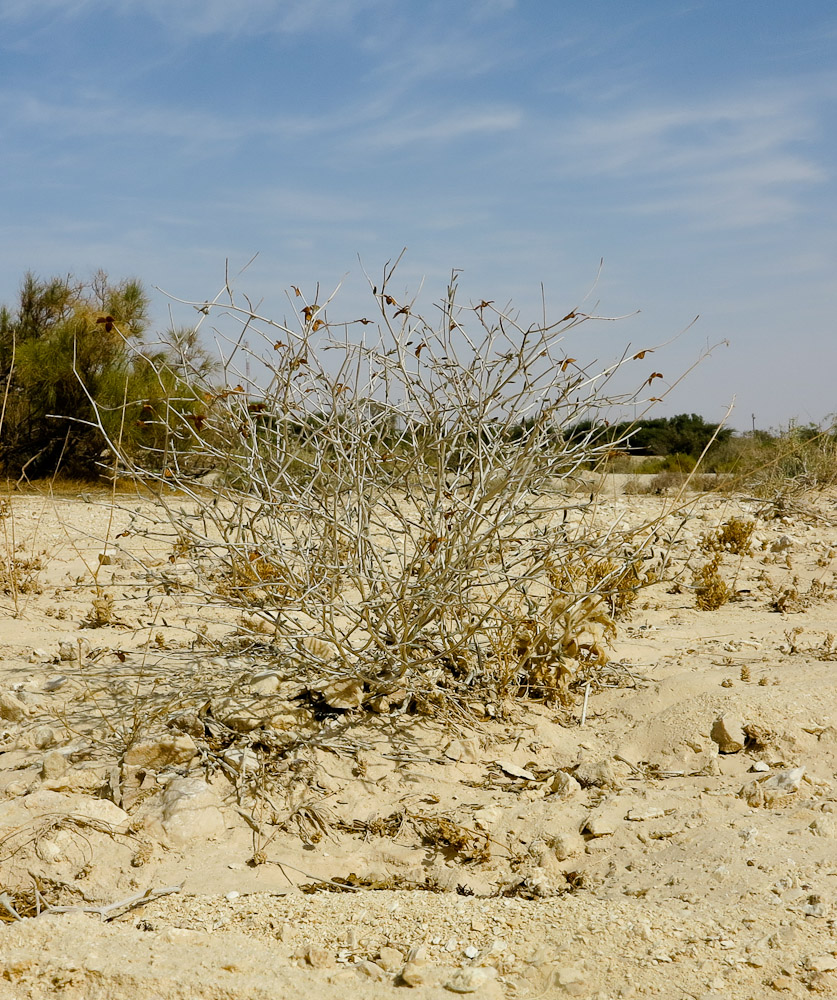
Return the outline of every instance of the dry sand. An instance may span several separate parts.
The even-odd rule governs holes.
[[[725,556],[722,572],[737,598],[714,611],[698,611],[691,590],[662,582],[643,592],[612,646],[606,686],[592,691],[582,727],[580,694],[571,710],[521,702],[506,719],[442,720],[359,710],[317,717],[289,683],[265,675],[282,666],[268,650],[217,651],[235,629],[237,612],[190,599],[168,550],[118,536],[134,510],[154,515],[149,501],[126,500],[115,513],[98,497],[14,497],[0,527],[22,560],[41,553],[40,593],[0,594],[0,870],[6,902],[27,915],[36,903],[72,908],[18,921],[0,914],[0,998],[237,998],[534,997],[751,998],[837,994],[837,684],[837,591],[837,497],[822,494],[758,516],[752,556]],[[695,560],[700,535],[732,516],[754,517],[753,502],[709,499],[700,502],[677,555]],[[640,519],[654,512],[660,498],[616,496],[606,499],[612,513]],[[251,769],[267,759],[266,797],[250,793]],[[113,606],[94,606],[95,571]],[[99,565],[107,535],[115,542]],[[247,734],[248,716],[264,723]]]

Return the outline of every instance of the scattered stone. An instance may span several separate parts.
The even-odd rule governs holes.
[[[824,813],[816,818],[809,826],[810,831],[817,836],[833,839],[837,839],[837,818],[834,814]]]
[[[280,686],[280,678],[278,674],[272,671],[268,671],[252,675],[249,686],[251,693],[260,697],[267,697],[276,694]]]
[[[798,790],[805,770],[804,766],[772,773],[768,778],[756,779],[744,785],[738,794],[742,798],[752,807],[764,806],[769,808],[777,805],[788,796],[795,794]]]
[[[596,787],[615,790],[621,788],[621,783],[611,760],[600,760],[598,761],[583,761],[575,768],[574,777],[582,787]]]
[[[0,718],[8,721],[17,722],[23,721],[29,714],[29,709],[24,702],[11,693],[5,692],[0,692]]]
[[[446,989],[450,991],[463,994],[480,992],[481,996],[487,996],[490,987],[497,984],[497,970],[491,966],[468,968],[460,970],[449,980],[444,984]]]
[[[554,971],[552,979],[555,986],[559,987],[566,994],[572,996],[580,996],[587,991],[587,986],[585,974],[582,970],[575,967],[560,967]]]
[[[54,750],[47,753],[43,759],[39,776],[43,779],[52,779],[60,777],[66,773],[69,765],[65,756],[59,750]]]
[[[504,760],[499,760],[495,763],[502,771],[512,777],[532,781],[536,781],[537,777],[530,771],[517,765],[512,762]]]
[[[764,761],[756,761],[749,769],[750,773],[766,773],[770,771],[770,766]]]
[[[581,834],[573,830],[557,834],[547,839],[547,845],[553,850],[558,861],[563,861],[584,851],[585,843],[584,839]]]
[[[57,742],[57,738],[53,729],[49,726],[41,726],[36,729],[32,735],[32,745],[37,749],[45,749],[53,745]]]
[[[363,701],[364,690],[362,681],[358,678],[339,678],[316,688],[330,707],[341,710],[349,710],[359,708]]]
[[[582,834],[586,833],[595,838],[612,835],[621,824],[622,812],[614,803],[605,803],[592,811],[583,822],[581,829]]]
[[[362,960],[355,967],[357,971],[373,981],[378,982],[383,981],[386,977],[384,970],[377,963],[366,960]]]
[[[191,736],[185,735],[169,736],[136,744],[129,748],[125,753],[123,759],[124,764],[148,770],[158,770],[168,766],[189,763],[197,754],[197,748]]]
[[[413,962],[407,962],[401,971],[400,978],[408,987],[416,987],[427,984],[431,977],[430,971],[426,965]]]
[[[206,782],[196,777],[186,777],[173,779],[163,792],[148,803],[148,811],[144,817],[146,827],[150,832],[159,834],[158,825],[164,834],[175,846],[184,846],[197,839],[214,838],[222,835],[225,831],[225,823],[219,798]]]
[[[445,756],[452,760],[467,763],[475,763],[479,761],[480,757],[480,745],[478,737],[470,737],[472,738],[457,739],[450,742],[447,746],[444,751]]]
[[[404,957],[398,949],[389,946],[381,947],[377,960],[377,964],[384,970],[393,973],[401,969],[404,964]]]
[[[728,754],[740,752],[744,747],[746,740],[743,719],[737,715],[727,713],[717,718],[712,727],[710,735],[712,739],[718,746],[720,753]]]
[[[308,945],[305,951],[305,960],[312,968],[328,968],[334,965],[334,958],[329,950],[322,946],[313,943]]]

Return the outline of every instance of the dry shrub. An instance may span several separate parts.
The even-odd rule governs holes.
[[[728,602],[732,596],[732,591],[722,578],[719,571],[722,558],[720,552],[716,552],[711,560],[696,569],[693,576],[693,584],[695,588],[696,607],[701,610],[716,610]]]
[[[706,552],[727,552],[738,555],[752,555],[751,541],[755,527],[755,521],[732,517],[714,531],[704,535],[701,541],[701,549]]]
[[[396,687],[408,689],[413,710],[432,711],[479,702],[497,704],[520,693],[564,701],[580,667],[594,671],[607,662],[606,640],[640,588],[654,577],[642,568],[664,510],[639,528],[605,524],[596,497],[578,491],[586,475],[618,447],[608,432],[607,415],[613,407],[639,403],[659,373],[639,372],[635,391],[611,390],[613,375],[642,361],[646,352],[625,355],[609,366],[584,365],[568,353],[564,340],[575,328],[596,318],[575,308],[558,321],[526,324],[488,300],[462,305],[455,274],[431,321],[392,288],[394,267],[386,267],[381,282],[369,282],[379,318],[334,319],[331,301],[308,300],[296,288],[290,298],[296,321],[278,323],[238,304],[229,284],[216,302],[193,303],[201,316],[212,315],[230,346],[220,382],[187,375],[190,393],[206,402],[199,419],[189,421],[171,407],[169,441],[188,439],[188,467],[213,468],[212,488],[198,487],[182,469],[174,452],[161,473],[156,454],[143,464],[111,442],[125,470],[159,487],[158,498],[171,523],[167,538],[194,572],[190,588],[208,601],[221,601],[265,622],[279,651],[300,650],[304,639],[317,638],[333,652],[328,661],[312,663],[324,674],[359,679],[369,700]],[[258,627],[252,638],[263,643],[265,629]],[[573,433],[586,420],[591,430]]]

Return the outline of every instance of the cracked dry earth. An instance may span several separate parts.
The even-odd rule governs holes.
[[[14,552],[21,590],[0,597],[0,998],[275,1000],[279,998],[488,998],[585,997],[744,998],[837,996],[837,669],[835,579],[837,564],[837,496],[821,494],[781,507],[715,498],[701,499],[679,543],[678,560],[698,560],[702,534],[733,517],[756,519],[751,555],[724,555],[721,572],[736,596],[715,611],[696,610],[693,590],[663,581],[642,592],[610,649],[611,665],[591,692],[582,726],[582,691],[569,709],[521,702],[503,718],[427,718],[385,706],[317,714],[267,651],[235,642],[236,612],[190,599],[167,552],[124,538],[100,563],[104,537],[115,538],[137,506],[154,513],[150,501],[122,497],[113,511],[105,498],[12,496],[5,510],[6,568]],[[658,497],[611,495],[605,503],[614,516],[646,518],[663,502]],[[92,573],[112,601],[95,605]]]

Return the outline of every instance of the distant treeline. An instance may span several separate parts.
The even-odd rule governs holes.
[[[666,418],[641,419],[636,421],[626,421],[609,425],[603,433],[605,438],[611,440],[621,450],[633,455],[662,457],[679,455],[697,459],[711,443],[711,449],[715,449],[732,438],[733,430],[706,421],[703,417],[693,413]],[[596,429],[590,421],[583,421],[573,426],[569,436],[576,438],[585,436]]]

